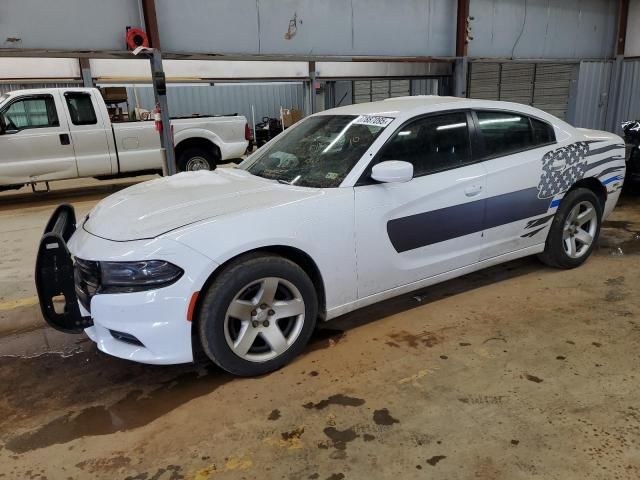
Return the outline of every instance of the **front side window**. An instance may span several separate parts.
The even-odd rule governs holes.
[[[66,92],[65,96],[71,120],[74,125],[91,125],[97,123],[97,119],[90,94],[84,93]]]
[[[301,186],[324,188],[338,187],[343,180],[379,135],[393,119],[389,117],[363,115],[359,116],[347,115],[322,115],[306,119],[279,136],[274,141],[257,152],[256,156],[240,166],[251,174],[285,183]]]
[[[458,167],[470,161],[471,153],[467,116],[465,112],[456,112],[425,117],[408,124],[400,129],[383,148],[378,161],[395,160],[405,161],[413,164],[415,177]]]
[[[7,131],[12,131],[32,128],[55,127],[59,126],[59,124],[53,97],[48,96],[29,97],[12,102],[1,114],[3,123]]]

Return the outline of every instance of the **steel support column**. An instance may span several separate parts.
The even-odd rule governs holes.
[[[80,58],[79,61],[81,76],[83,82],[83,86],[89,88],[93,88],[93,80],[91,71],[90,67],[90,63],[88,58]]]
[[[144,17],[145,29],[149,42],[151,48],[160,49],[160,38],[157,20],[155,0],[142,0],[142,8]]]

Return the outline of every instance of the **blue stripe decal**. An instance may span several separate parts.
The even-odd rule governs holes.
[[[400,253],[433,244],[514,222],[545,214],[548,210],[548,200],[537,198],[537,188],[530,188],[484,199],[393,219],[387,222],[387,231],[390,240],[395,250]]]
[[[622,176],[618,175],[602,181],[602,185],[606,185],[613,182],[617,180],[621,180],[622,178]]]
[[[560,205],[561,199],[555,199],[557,200],[553,200],[550,205],[549,208],[554,208]]]

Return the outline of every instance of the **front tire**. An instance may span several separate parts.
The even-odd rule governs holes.
[[[191,147],[183,150],[178,156],[177,160],[178,170],[182,172],[188,171],[209,170],[215,170],[218,159],[214,153],[201,147]]]
[[[596,244],[600,231],[602,216],[602,206],[598,198],[590,189],[578,188],[569,192],[562,201],[555,215],[547,238],[544,252],[538,256],[545,264],[557,268],[569,269],[577,267],[586,261]]]
[[[298,265],[282,257],[266,254],[250,254],[227,266],[206,291],[199,312],[198,334],[204,351],[211,360],[227,372],[241,376],[257,376],[276,370],[288,363],[302,351],[314,331],[318,307],[317,294],[309,277]]]

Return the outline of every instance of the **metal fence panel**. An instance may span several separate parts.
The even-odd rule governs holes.
[[[611,80],[612,66],[612,62],[607,61],[597,62],[581,62],[579,70],[578,85],[575,103],[575,112],[573,120],[573,124],[578,127],[597,129],[601,130],[605,128],[605,124],[608,101],[608,94]]]
[[[262,83],[199,85],[175,86],[169,85],[167,97],[171,116],[187,116],[195,114],[230,114],[237,113],[246,117],[251,125],[251,105],[255,110],[255,116],[256,122],[260,122],[263,117],[279,117],[280,107],[304,110],[303,93],[303,84],[299,82],[287,82],[285,83]],[[154,98],[151,86],[145,85],[127,86],[130,107],[134,107],[136,93],[140,108],[151,110],[154,106]]]
[[[624,121],[629,120],[640,120],[640,86],[640,60],[627,60],[623,62],[621,76],[619,86],[619,92],[613,116],[614,120],[614,132],[621,134],[620,124]]]

